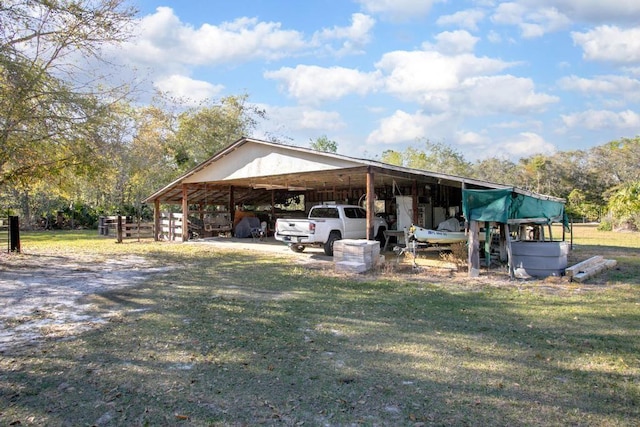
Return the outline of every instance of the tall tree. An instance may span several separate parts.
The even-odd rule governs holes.
[[[640,137],[633,138],[623,138],[619,140],[615,140],[603,145],[592,148],[589,152],[592,166],[600,181],[607,187],[612,187],[623,183],[636,181],[640,180],[640,146]]]
[[[629,226],[635,230],[640,229],[640,180],[626,182],[611,189],[609,193],[608,207],[613,215],[617,223]]]
[[[310,148],[314,149],[314,150],[332,153],[336,153],[338,148],[338,144],[334,141],[329,139],[325,134],[315,140],[311,140],[310,144]]]
[[[475,178],[486,181],[508,185],[512,185],[517,186],[518,169],[516,164],[509,160],[496,157],[484,159],[475,162],[467,175],[471,174]]]
[[[134,14],[134,10],[126,6],[124,0],[11,0],[0,5],[0,186],[55,174],[66,168],[77,168],[80,172],[95,166],[95,155],[109,142],[104,137],[103,119],[115,98],[122,96],[121,88],[99,88],[93,82],[99,81],[104,84],[104,75],[96,74],[97,67],[81,68],[79,64],[90,64],[100,60],[100,50],[104,45],[121,43],[129,35],[128,26]]]
[[[385,150],[381,156],[380,161],[389,164],[399,166],[403,166],[403,156],[401,152],[394,150]]]
[[[266,117],[265,111],[247,102],[249,96],[245,94],[240,96],[230,96],[217,100],[207,100],[197,107],[190,108],[178,115],[176,119],[175,137],[173,149],[173,156],[180,170],[184,171],[198,164],[225,147],[244,136],[250,135],[255,129],[258,123]]]

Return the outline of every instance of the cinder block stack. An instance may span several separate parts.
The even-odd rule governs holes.
[[[334,260],[336,271],[354,273],[362,273],[367,271],[376,266],[380,259],[380,245],[378,241],[374,241],[359,239],[345,239],[334,242]]]

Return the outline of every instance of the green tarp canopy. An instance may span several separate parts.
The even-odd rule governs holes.
[[[464,216],[467,221],[481,221],[507,223],[511,220],[524,220],[531,219],[531,222],[540,223],[551,223],[555,222],[567,224],[564,209],[564,202],[536,197],[519,193],[511,189],[475,190],[462,189],[462,207]]]

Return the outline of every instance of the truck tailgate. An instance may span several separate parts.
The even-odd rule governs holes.
[[[276,228],[278,233],[284,235],[295,235],[308,234],[310,233],[309,220],[301,219],[278,219],[277,221]]]

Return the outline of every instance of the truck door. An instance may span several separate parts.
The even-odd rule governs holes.
[[[351,239],[361,239],[366,237],[366,211],[356,207],[344,207],[344,221],[345,233],[344,238]]]

